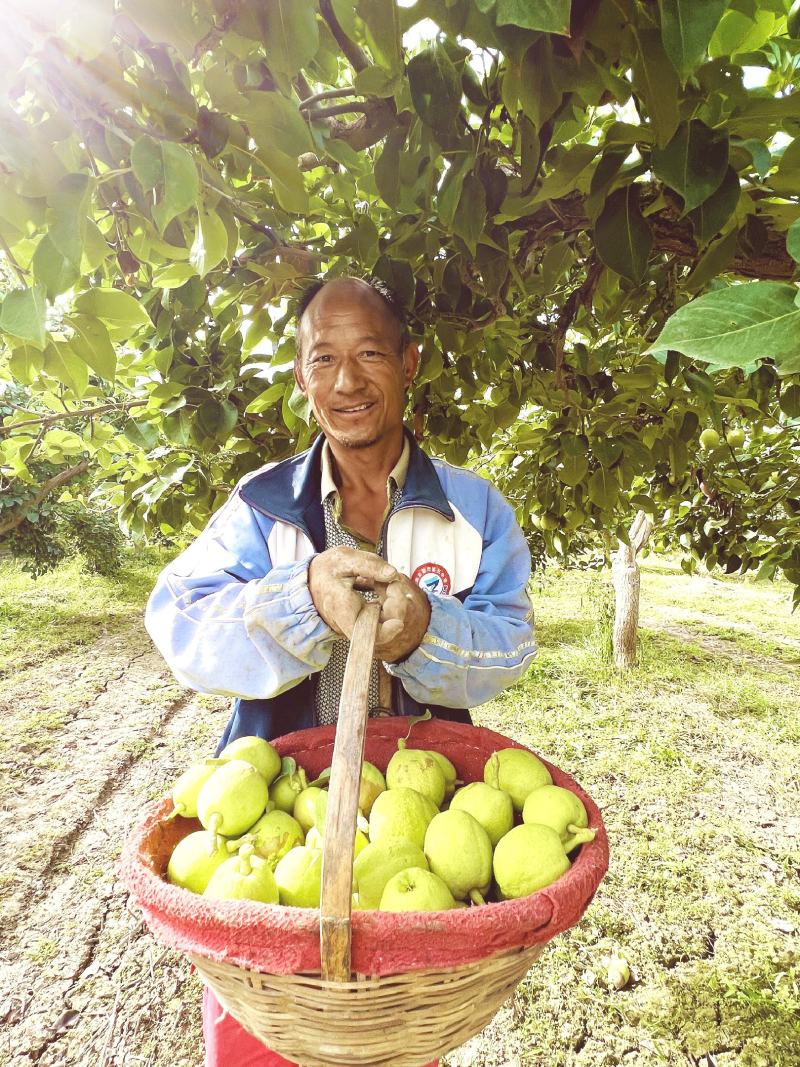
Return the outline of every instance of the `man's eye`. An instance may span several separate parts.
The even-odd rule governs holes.
[[[318,354],[312,357],[311,362],[313,364],[324,363],[328,363],[333,360],[333,356],[330,354],[326,354]]]
[[[382,352],[375,350],[366,350],[362,352],[362,356],[369,358],[380,358],[383,354]]]

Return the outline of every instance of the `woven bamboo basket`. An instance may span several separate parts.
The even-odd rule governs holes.
[[[367,689],[378,618],[378,605],[368,602],[359,616],[351,643],[337,726],[299,732],[273,742],[281,755],[293,755],[312,775],[331,765],[330,791],[324,842],[321,909],[286,908],[238,901],[208,901],[164,882],[166,864],[176,840],[200,826],[195,819],[165,819],[172,807],[170,799],[152,804],[127,841],[120,873],[155,935],[187,954],[222,1006],[248,1031],[287,1059],[306,1067],[420,1067],[464,1043],[487,1024],[540,955],[547,940],[578,922],[608,867],[607,839],[600,814],[593,802],[568,775],[548,763],[554,781],[580,794],[597,835],[592,844],[582,846],[569,871],[550,887],[522,900],[436,913],[351,912],[352,861],[357,812],[358,778],[351,771],[366,757],[383,769],[408,727],[401,718],[367,719]],[[453,761],[463,781],[479,779],[486,757],[499,747],[521,747],[490,730],[436,720],[415,726],[417,748],[437,748]]]

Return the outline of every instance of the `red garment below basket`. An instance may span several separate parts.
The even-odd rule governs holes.
[[[223,1010],[213,994],[208,988],[204,988],[203,999],[203,1029],[205,1044],[205,1067],[297,1067],[291,1062],[269,1049],[241,1027],[232,1016],[223,1014]],[[427,1067],[438,1067],[437,1060]]]

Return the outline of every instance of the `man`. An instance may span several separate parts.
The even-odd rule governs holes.
[[[510,506],[489,483],[472,473],[427,457],[404,428],[403,415],[420,354],[408,334],[400,305],[382,283],[344,277],[310,288],[299,306],[295,377],[322,431],[309,452],[245,476],[202,534],[161,575],[147,606],[146,627],[179,681],[199,691],[234,696],[233,713],[219,745],[245,735],[273,736],[336,720],[348,643],[364,589],[376,589],[383,599],[369,696],[372,713],[417,714],[426,707],[435,715],[470,722],[467,709],[485,702],[521,676],[536,651],[527,588],[531,558]],[[206,996],[204,1015],[208,1065],[285,1064],[226,1019],[220,1026],[217,1002]]]

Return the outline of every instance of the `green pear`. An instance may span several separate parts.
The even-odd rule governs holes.
[[[317,786],[309,786],[303,790],[296,796],[292,814],[306,833],[317,823],[320,814],[322,814],[322,824],[324,827],[324,815],[321,811],[321,805],[326,804],[327,794]]]
[[[550,827],[539,824],[523,824],[515,827],[501,839],[495,849],[493,861],[494,876],[501,899],[514,899],[528,895],[553,883],[569,869],[570,863],[558,833]]]
[[[305,771],[301,770],[282,775],[274,780],[270,788],[270,800],[274,803],[276,808],[292,815],[296,797],[308,786]]]
[[[197,799],[201,788],[220,765],[220,760],[208,759],[192,765],[177,779],[171,793],[174,807],[167,819],[171,819],[179,815],[188,818],[197,818]]]
[[[172,852],[167,869],[167,878],[173,884],[199,894],[203,893],[212,875],[230,856],[225,842],[207,830],[192,832],[178,842]]]
[[[514,823],[514,811],[512,801],[508,793],[482,782],[474,782],[464,786],[455,793],[451,801],[450,810],[463,810],[469,812],[485,829],[490,839],[492,847],[511,829]]]
[[[456,769],[450,760],[441,753],[434,750],[428,750],[429,754],[434,758],[439,765],[444,775],[446,784],[445,795],[445,799],[453,796],[458,779],[457,773]]]
[[[494,752],[484,766],[484,783],[507,792],[511,797],[515,811],[521,812],[528,794],[540,786],[552,782],[551,775],[544,763],[532,753],[524,749],[509,748]]]
[[[408,840],[422,848],[426,831],[430,822],[437,813],[437,808],[430,798],[411,788],[405,787],[389,788],[377,797],[373,805],[369,821],[369,836],[371,843],[380,839],[401,838]]]
[[[446,781],[444,773],[437,760],[426,750],[405,748],[405,740],[399,739],[398,750],[390,759],[386,773],[386,782],[389,790],[405,787],[414,789],[428,797],[438,809],[444,799],[446,788]]]
[[[242,760],[231,760],[220,765],[202,787],[198,796],[197,807],[198,817],[204,827],[214,833],[229,837],[241,834],[252,826],[264,812],[268,798],[268,788],[265,778],[249,763]]]
[[[387,785],[384,776],[378,768],[368,761],[363,761],[359,792],[358,807],[364,816],[368,817],[371,811],[373,803],[379,794],[387,789]]]
[[[277,904],[279,899],[278,887],[268,861],[254,853],[252,845],[243,845],[236,856],[231,857],[218,867],[211,877],[203,895],[211,899],[245,899],[270,904]]]
[[[318,908],[320,903],[321,887],[322,851],[304,846],[297,846],[285,854],[275,867],[275,879],[278,886],[281,904],[295,907]]]
[[[229,850],[234,851],[244,844],[251,843],[257,855],[269,861],[274,868],[278,860],[292,848],[303,843],[304,837],[302,827],[292,816],[282,810],[273,810],[263,815],[241,839],[228,842]]]
[[[425,837],[423,849],[430,869],[444,881],[455,899],[464,901],[468,896],[475,904],[483,904],[491,882],[492,874],[492,845],[487,831],[469,812],[451,808],[447,811],[438,813],[429,824]]]
[[[390,838],[369,843],[355,858],[353,870],[353,886],[358,895],[360,907],[371,909],[379,907],[382,894],[387,882],[396,874],[410,867],[427,869],[428,864],[423,852],[418,846],[407,840]]]
[[[458,906],[446,884],[437,875],[426,869],[418,867],[412,867],[401,871],[389,879],[383,891],[379,906],[381,911],[402,912],[422,912],[450,910]]]
[[[561,839],[565,852],[570,852],[580,844],[592,841],[596,835],[594,830],[588,829],[588,818],[584,805],[578,796],[568,789],[551,784],[542,786],[530,793],[525,802],[522,814],[524,824],[542,824],[550,827],[558,833]]]
[[[269,742],[262,738],[255,736],[244,736],[238,738],[226,746],[220,753],[219,758],[226,761],[237,759],[243,760],[251,764],[262,774],[268,785],[277,777],[281,769],[281,757]]]

